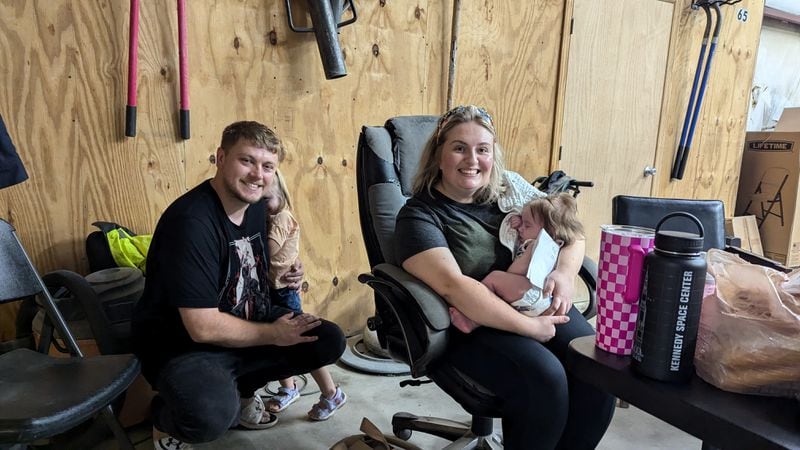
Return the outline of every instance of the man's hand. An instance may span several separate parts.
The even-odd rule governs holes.
[[[543,315],[565,315],[572,306],[572,299],[575,293],[574,280],[574,274],[564,272],[557,269],[548,274],[543,291],[543,295],[547,296],[552,295],[552,302],[550,307],[541,314]]]
[[[302,261],[298,258],[295,262],[290,268],[290,270],[281,277],[281,281],[289,288],[298,291],[301,289],[304,272]]]
[[[304,336],[305,333],[321,324],[320,319],[310,314],[302,314],[292,317],[293,313],[288,313],[272,323],[274,327],[273,331],[274,335],[272,344],[279,346],[289,346],[301,343],[315,341],[319,338],[316,336]]]

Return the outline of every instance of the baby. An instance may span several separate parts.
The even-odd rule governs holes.
[[[543,286],[539,286],[531,281],[529,274],[534,250],[537,246],[537,240],[552,240],[559,246],[569,245],[583,236],[583,227],[577,218],[577,208],[575,199],[568,193],[561,193],[536,198],[525,204],[519,214],[511,213],[504,220],[517,235],[514,247],[514,259],[506,271],[492,271],[482,281],[490,290],[524,314],[537,317],[551,305],[551,298],[542,295]],[[469,333],[479,325],[467,317],[455,308],[449,308],[452,324],[462,332]],[[546,269],[548,273],[554,268],[555,257]]]

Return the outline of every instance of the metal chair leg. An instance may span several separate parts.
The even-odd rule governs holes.
[[[113,433],[119,444],[121,449],[126,450],[135,450],[134,446],[129,437],[118,420],[110,405],[104,408],[101,412],[101,415]]]

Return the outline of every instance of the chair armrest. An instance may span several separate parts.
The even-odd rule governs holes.
[[[373,270],[373,274],[383,279],[396,283],[398,288],[406,292],[411,300],[416,303],[427,326],[435,330],[439,331],[447,329],[450,325],[450,319],[448,309],[448,304],[433,290],[420,280],[399,267],[389,264],[384,263],[376,266]]]
[[[427,325],[436,330],[443,330],[450,326],[450,320],[447,303],[434,291],[428,286],[418,279],[402,269],[396,266],[388,264],[379,264],[374,268],[373,273],[377,277],[397,283],[398,287],[404,290],[417,304]],[[589,293],[588,306],[582,313],[588,320],[596,315],[597,264],[590,257],[585,257],[578,275],[586,285]]]
[[[380,344],[393,358],[409,365],[413,377],[417,378],[428,374],[428,366],[434,362],[444,353],[447,342],[450,322],[448,308],[443,299],[422,282],[398,267],[388,264],[380,264],[374,267],[372,273],[359,275],[359,281],[370,286],[375,291],[376,316],[368,320],[369,329],[377,331]]]

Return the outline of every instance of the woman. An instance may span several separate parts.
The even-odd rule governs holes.
[[[613,412],[613,397],[567,375],[563,365],[568,343],[576,337],[594,334],[593,329],[571,303],[575,277],[582,261],[585,243],[581,240],[563,248],[544,288],[544,294],[553,294],[552,304],[541,316],[533,317],[520,314],[479,281],[493,270],[503,270],[511,264],[512,253],[499,242],[498,233],[504,214],[496,204],[504,192],[502,155],[491,118],[483,109],[473,106],[459,106],[444,114],[423,153],[413,189],[414,195],[398,214],[395,239],[395,252],[404,269],[430,286],[450,304],[481,326],[468,335],[453,328],[446,359],[459,370],[503,399],[502,421],[505,449],[557,448],[579,449],[595,447],[607,428]]]

